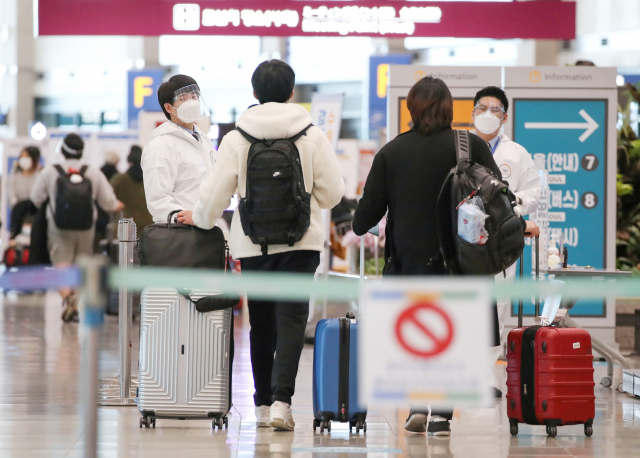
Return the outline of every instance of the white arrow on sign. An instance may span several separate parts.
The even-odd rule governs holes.
[[[586,129],[584,133],[579,138],[580,142],[584,142],[599,126],[586,112],[585,110],[581,109],[578,113],[585,119],[586,123],[558,123],[536,122],[525,122],[524,127],[527,129]]]

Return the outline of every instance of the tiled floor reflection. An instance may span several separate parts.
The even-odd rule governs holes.
[[[334,424],[331,433],[314,434],[312,424],[311,377],[313,350],[308,346],[303,355],[294,403],[295,433],[274,432],[267,428],[256,428],[252,399],[253,390],[248,345],[248,329],[242,328],[237,320],[234,374],[234,407],[227,431],[212,431],[210,421],[157,420],[157,429],[139,429],[136,407],[104,408],[99,409],[99,448],[101,457],[133,458],[202,457],[264,457],[325,458],[359,456],[392,457],[396,456],[446,458],[543,457],[640,457],[640,400],[598,386],[594,437],[584,438],[582,426],[561,427],[556,439],[547,438],[544,427],[521,425],[518,438],[510,438],[506,410],[501,400],[484,409],[455,410],[451,438],[436,438],[405,433],[402,426],[409,410],[369,409],[367,434],[350,434],[346,425]],[[79,396],[80,350],[77,324],[62,324],[60,298],[54,293],[36,296],[5,296],[0,307],[0,457],[83,457],[84,436]],[[108,316],[101,352],[101,377],[117,375],[117,318]],[[605,373],[604,363],[596,363],[595,379],[599,381]],[[504,366],[496,366],[496,373],[504,383]],[[633,359],[634,367],[640,367],[640,359]],[[134,336],[139,332],[134,324]],[[134,356],[137,349],[134,337]],[[617,367],[617,381],[621,374]]]

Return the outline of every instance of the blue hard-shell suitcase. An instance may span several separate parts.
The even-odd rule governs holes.
[[[361,429],[366,433],[366,408],[360,404],[358,394],[358,359],[357,342],[358,325],[353,314],[349,313],[346,318],[326,319],[318,322],[315,335],[313,375],[313,391],[314,431],[320,426],[320,432],[331,431],[331,421],[348,422],[350,426],[350,431],[355,427],[358,433]]]

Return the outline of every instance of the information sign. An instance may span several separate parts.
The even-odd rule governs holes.
[[[607,100],[586,99],[582,100],[570,99],[538,100],[534,99],[515,99],[513,109],[514,141],[524,146],[537,162],[544,163],[547,171],[550,188],[548,214],[551,234],[561,234],[565,246],[569,249],[570,264],[600,268],[605,267],[606,237],[606,189],[607,163],[606,159],[607,139]],[[571,315],[604,316],[604,303],[599,301],[578,301]],[[531,250],[525,250],[525,265],[530,265]]]

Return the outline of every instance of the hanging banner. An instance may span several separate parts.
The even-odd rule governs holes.
[[[342,111],[344,100],[344,94],[316,94],[312,95],[311,114],[313,120],[313,124],[318,127],[324,132],[331,143],[334,150],[336,150],[340,132]]]
[[[571,40],[575,38],[576,25],[576,3],[572,1],[487,2],[403,1],[358,0],[354,1],[242,0],[223,2],[216,0],[182,1],[150,0],[45,0],[37,3],[36,35],[133,35],[154,36],[178,34],[186,35],[297,36],[360,36],[393,38],[416,37],[456,37],[510,39],[544,39]],[[494,27],[488,27],[497,17],[501,25]]]

